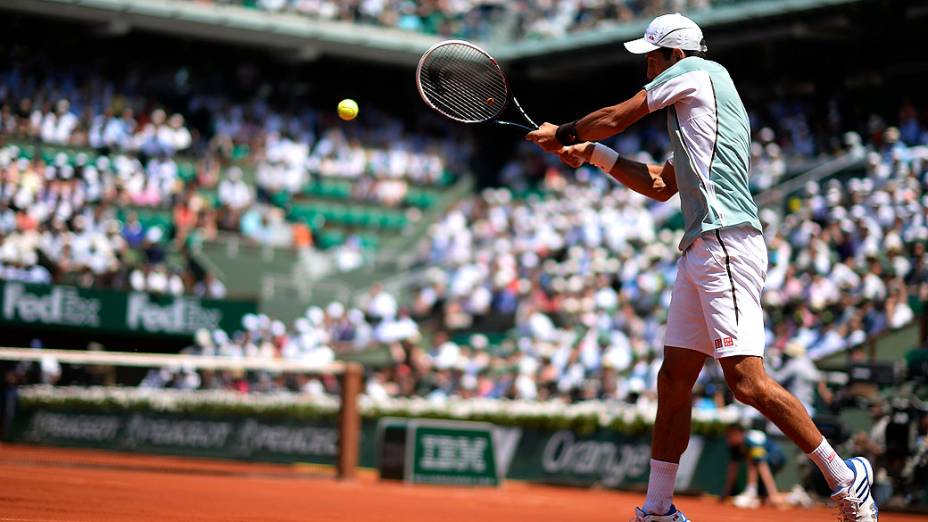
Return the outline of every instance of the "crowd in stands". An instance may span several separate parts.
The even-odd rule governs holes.
[[[181,114],[150,107],[145,97],[127,95],[99,76],[84,75],[82,71],[49,71],[45,81],[36,85],[27,73],[30,63],[21,69],[17,64],[5,71],[0,84],[0,131],[5,140],[14,140],[0,150],[0,177],[2,181],[0,246],[6,279],[145,291],[170,294],[197,293],[207,297],[225,297],[225,288],[186,254],[185,245],[196,229],[198,237],[215,237],[217,212],[188,184],[193,168],[177,158],[191,151],[197,136]],[[167,215],[156,225],[139,218],[139,213],[160,210]]]
[[[169,255],[169,245],[164,239],[166,227],[142,225],[136,212],[121,209],[155,207],[176,200],[174,216],[177,240],[181,241],[188,228],[210,219],[205,212],[185,216],[191,208],[197,208],[196,195],[175,193],[176,165],[168,158],[149,162],[148,169],[136,158],[120,154],[92,158],[85,152],[70,156],[59,151],[49,163],[32,161],[21,156],[19,146],[9,145],[0,149],[0,265],[4,279],[35,283],[57,283],[120,289],[128,289],[175,295],[196,292],[208,274],[192,260],[183,256],[173,260]],[[211,285],[204,297],[225,297],[225,291],[221,285]]]
[[[411,346],[422,341],[419,324],[411,318],[407,310],[398,306],[396,298],[376,283],[359,306],[349,308],[336,301],[325,307],[311,307],[288,328],[282,321],[273,319],[265,314],[248,314],[243,319],[241,329],[234,332],[199,330],[194,337],[194,342],[182,353],[236,358],[278,358],[322,365],[333,362],[338,354],[353,353],[378,345],[395,345],[393,355],[399,357],[401,346]],[[236,389],[242,391],[271,391],[296,386],[309,393],[332,392],[336,383],[325,379],[310,379],[296,383],[283,381],[281,376],[274,377],[267,373],[257,373],[252,380],[234,372],[206,373],[178,368],[152,370],[139,386],[152,388],[171,387],[186,389]]]
[[[53,75],[36,87],[14,66],[0,80],[0,127],[4,136],[27,137],[28,143],[0,148],[0,261],[5,279],[223,297],[224,285],[183,253],[189,245],[227,230],[265,244],[294,245],[294,228],[279,195],[297,199],[306,188],[336,177],[352,182],[349,198],[400,207],[409,185],[440,183],[450,165],[465,161],[470,151],[465,141],[408,135],[397,121],[374,110],[366,110],[364,125],[343,126],[313,110],[282,110],[260,98],[236,103],[222,96],[192,93],[176,114],[146,98],[127,95],[97,75]],[[573,173],[529,151],[522,151],[500,173],[508,189],[487,190],[462,201],[432,226],[420,263],[425,279],[406,310],[376,288],[379,312],[335,303],[288,326],[267,317],[239,332],[209,333],[214,353],[327,359],[344,350],[358,351],[377,344],[390,346],[396,365],[375,375],[371,384],[387,395],[413,393],[531,398],[626,398],[653,387],[680,236],[676,201],[657,204],[617,186],[587,166]],[[784,178],[788,159],[840,154],[863,155],[863,141],[870,145],[864,176],[810,185],[789,200],[787,214],[762,213],[771,258],[765,294],[769,345],[779,354],[793,343],[814,360],[851,348],[871,336],[912,321],[910,298],[926,299],[928,271],[924,249],[928,160],[923,132],[909,105],[900,110],[899,128],[874,121],[866,138],[836,132],[837,144],[823,142],[802,110],[784,105],[751,114],[756,133],[752,148],[755,189],[768,188]],[[649,161],[662,161],[668,143],[658,121],[617,137],[611,144],[621,153]],[[526,198],[513,195],[533,171],[541,180],[542,195]],[[511,330],[506,341],[464,340],[468,332]],[[42,146],[81,146],[85,152],[42,154]],[[168,211],[168,226],[145,219],[145,209]],[[207,114],[208,126],[188,126],[184,114]],[[244,173],[254,168],[253,183]]]
[[[499,316],[512,316],[518,333],[517,346],[526,362],[519,372],[524,388],[517,386],[513,393],[529,397],[589,393],[588,388],[602,386],[595,394],[623,397],[626,390],[607,388],[612,381],[599,378],[604,370],[628,372],[618,385],[651,388],[656,374],[662,330],[675,272],[679,232],[667,227],[674,219],[677,202],[654,203],[605,181],[601,174],[580,170],[577,180],[567,180],[553,167],[546,176],[547,196],[515,201],[506,190],[489,191],[460,205],[433,228],[428,252],[429,280],[417,293],[414,312],[437,309],[445,330],[478,328]],[[911,301],[928,299],[928,258],[924,255],[928,232],[928,148],[906,146],[894,128],[887,128],[882,145],[869,154],[864,176],[809,184],[803,192],[792,197],[785,217],[771,210],[761,212],[769,250],[769,267],[764,295],[768,346],[773,354],[783,353],[790,342],[814,360],[861,345],[866,338],[907,325],[914,317]]]
[[[193,292],[215,297],[226,295],[221,283],[187,255],[189,247],[223,232],[237,234],[256,243],[288,247],[311,247],[321,221],[307,222],[288,211],[290,201],[336,178],[349,185],[343,199],[393,208],[415,219],[418,213],[407,213],[411,187],[447,184],[452,169],[468,155],[464,140],[435,138],[406,133],[399,122],[372,109],[365,112],[365,124],[341,127],[331,118],[310,109],[298,114],[278,110],[260,98],[234,103],[222,96],[193,95],[173,114],[150,97],[137,95],[118,78],[103,77],[88,70],[52,69],[38,85],[28,73],[33,63],[14,64],[0,75],[0,137],[10,141],[0,152],[0,250],[5,278],[33,282],[51,282],[176,294]],[[359,242],[348,236],[344,248],[352,260],[363,254]],[[189,126],[183,114],[194,114],[199,124]]]
[[[661,343],[680,240],[677,202],[655,203],[621,187],[587,166],[572,173],[555,164],[547,164],[542,193],[518,199],[507,189],[489,189],[462,201],[431,228],[420,259],[420,279],[407,308],[377,284],[362,302],[314,307],[290,326],[265,316],[248,317],[238,332],[201,332],[191,352],[239,357],[271,357],[326,362],[341,354],[385,346],[392,364],[371,372],[366,392],[375,397],[422,395],[434,398],[467,397],[580,400],[586,398],[625,400],[652,393],[661,358]],[[762,212],[769,253],[767,284],[763,295],[770,369],[812,410],[820,379],[812,363],[833,354],[858,349],[867,338],[908,325],[914,318],[913,302],[928,299],[927,221],[928,151],[922,146],[907,146],[892,127],[882,133],[883,141],[869,153],[863,176],[812,183],[788,199],[785,215],[768,209]],[[708,365],[697,390],[700,408],[718,408],[721,376]],[[213,377],[210,386],[231,385]],[[166,385],[164,379],[148,381],[147,385]]]
[[[467,143],[458,143],[452,147],[450,141],[432,140],[417,136],[405,136],[400,121],[375,114],[369,124],[348,129],[335,126],[323,128],[318,136],[304,124],[291,123],[285,133],[275,122],[281,115],[270,115],[266,120],[267,125],[257,144],[257,186],[260,194],[267,198],[282,192],[296,194],[324,178],[352,180],[351,199],[375,203],[389,207],[398,207],[403,203],[410,185],[440,185],[451,163],[460,164],[468,155]]]
[[[102,150],[116,150],[141,153],[151,157],[173,156],[190,148],[193,138],[181,114],[175,113],[169,116],[163,109],[156,109],[147,114],[136,115],[133,106],[138,106],[142,100],[130,100],[113,93],[99,93],[97,98],[85,100],[79,106],[73,107],[69,97],[77,94],[80,90],[62,85],[47,85],[48,90],[40,89],[36,98],[21,92],[26,86],[11,72],[3,85],[4,104],[0,113],[0,130],[6,134],[27,137],[50,144],[61,145],[83,145]],[[51,96],[50,89],[64,89],[57,98]],[[89,81],[87,87],[97,82]]]
[[[367,125],[348,128],[331,123],[312,110],[293,116],[258,100],[238,105],[216,96],[192,96],[184,112],[211,114],[211,133],[186,127],[184,117],[102,88],[96,91],[61,82],[30,89],[13,71],[4,78],[0,127],[7,136],[29,136],[33,145],[82,145],[88,152],[27,155],[17,144],[0,149],[0,259],[6,280],[60,282],[178,294],[225,295],[223,284],[189,259],[170,255],[226,229],[267,244],[293,244],[293,231],[277,195],[293,196],[322,179],[342,178],[352,181],[353,198],[399,206],[406,184],[438,184],[450,163],[464,161],[469,148],[403,134],[400,123],[374,111]],[[508,189],[490,190],[462,201],[432,227],[422,261],[427,283],[418,288],[407,313],[364,314],[365,322],[335,305],[285,329],[275,321],[276,357],[331,357],[339,350],[403,341],[394,351],[398,365],[377,378],[389,384],[401,373],[416,383],[413,389],[444,396],[475,394],[529,398],[623,397],[651,388],[659,361],[664,315],[673,282],[679,232],[676,202],[654,203],[615,185],[588,167],[573,172],[525,150],[501,172],[503,183],[517,190],[529,171],[541,172],[543,196],[518,198]],[[785,218],[770,210],[762,214],[771,257],[765,294],[769,345],[778,352],[797,342],[814,360],[856,345],[866,338],[912,321],[909,296],[926,297],[925,190],[928,161],[919,124],[903,107],[900,128],[873,125],[865,176],[810,185],[791,199]],[[824,153],[863,154],[861,137],[849,132],[830,150],[814,137],[802,112],[772,109],[783,116],[755,134],[753,176],[758,190],[776,184],[785,174],[787,158],[814,157]],[[657,123],[620,136],[612,144],[621,152],[651,162],[666,154],[666,138]],[[513,327],[515,332],[505,343],[480,348],[443,339],[441,335]],[[232,349],[213,339],[221,353],[252,353],[246,341],[267,336],[247,329],[242,334],[228,333]],[[169,226],[150,224],[129,208],[169,210]],[[254,185],[230,158],[236,146],[249,152],[242,164],[256,167]],[[419,323],[438,333],[427,348],[409,340],[419,336]],[[321,324],[341,330],[306,333]],[[192,161],[184,158],[184,151],[199,151]],[[440,387],[431,380],[446,371]],[[752,114],[756,127],[767,121]]]
[[[292,204],[319,188],[339,185],[341,201],[406,212],[413,188],[441,186],[474,152],[461,136],[437,138],[407,133],[400,121],[366,107],[362,125],[345,125],[317,110],[276,107],[261,98],[234,102],[224,96],[194,94],[174,108],[91,74],[50,74],[44,84],[34,85],[12,67],[0,73],[0,280],[228,298],[225,284],[190,256],[192,246],[227,232],[261,245],[308,247],[315,243],[316,224],[293,217]],[[573,171],[525,146],[500,171],[501,188],[488,189],[463,199],[431,226],[418,254],[417,277],[408,300],[376,283],[359,302],[312,306],[290,324],[263,314],[245,316],[238,330],[199,330],[183,353],[234,358],[286,359],[321,364],[363,352],[383,351],[383,364],[368,366],[364,393],[374,400],[421,395],[437,402],[460,398],[637,401],[653,400],[681,232],[678,200],[656,203],[623,188],[588,166]],[[864,341],[911,324],[928,296],[928,133],[913,105],[905,103],[891,126],[876,116],[859,135],[835,124],[824,134],[804,106],[779,101],[752,111],[751,189],[762,193],[789,178],[791,166],[844,156],[864,159],[862,170],[807,184],[761,215],[769,254],[764,294],[768,370],[814,414],[822,404],[837,403],[815,363],[841,353],[860,361]],[[550,37],[651,15],[658,10],[707,8],[711,0],[604,1],[586,0],[487,2],[452,0],[448,2],[249,0],[256,8],[453,36],[490,39],[500,25],[519,37]],[[913,494],[928,476],[928,421],[920,421],[913,440],[893,445],[892,404],[874,401],[872,432],[852,438],[853,454],[868,454],[878,469],[876,495]],[[339,385],[330,377],[301,378],[264,372],[199,372],[180,367],[153,370],[140,382],[141,387],[271,392],[287,388],[311,394],[334,393]],[[648,162],[662,162],[669,150],[663,122],[656,117],[609,142],[621,154]],[[709,361],[694,389],[695,408],[714,411],[732,402],[717,366]],[[56,384],[63,375],[57,360],[47,358],[27,368],[42,382]],[[340,251],[337,264],[346,271],[363,263],[359,240],[349,237]],[[203,3],[242,4],[242,0],[194,0]]]
[[[609,27],[625,22],[653,17],[666,12],[683,11],[693,12],[711,7],[711,0],[622,0],[616,1],[594,0],[522,0],[503,2],[492,0],[435,0],[414,2],[409,0],[190,0],[199,3],[254,7],[264,11],[292,13],[326,21],[336,21],[379,26],[442,36],[485,40],[493,38],[547,38],[561,36],[573,32]]]

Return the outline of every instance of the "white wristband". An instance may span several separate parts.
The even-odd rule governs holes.
[[[618,160],[619,154],[614,150],[607,146],[597,143],[596,143],[591,154],[590,163],[606,172],[610,172]]]

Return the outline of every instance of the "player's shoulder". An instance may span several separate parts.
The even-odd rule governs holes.
[[[645,88],[647,89],[653,86],[659,85],[671,80],[685,77],[688,73],[709,72],[716,68],[715,66],[722,67],[715,62],[696,56],[693,56],[682,59],[674,64],[655,77]]]
[[[683,71],[689,72],[694,71],[704,70],[710,66],[714,62],[698,56],[689,56],[675,63],[672,67],[676,67]]]

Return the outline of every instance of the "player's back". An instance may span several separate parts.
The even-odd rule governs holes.
[[[686,227],[681,249],[685,249],[697,237],[706,231],[746,224],[761,229],[756,206],[751,196],[748,183],[751,137],[748,116],[732,79],[727,70],[717,62],[693,56],[683,59],[667,69],[646,86],[651,110],[669,107],[668,126],[674,153],[673,159]]]

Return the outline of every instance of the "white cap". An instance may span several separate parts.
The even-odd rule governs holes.
[[[659,16],[648,25],[643,38],[627,42],[623,45],[630,52],[636,54],[644,54],[660,48],[677,48],[689,51],[707,51],[702,31],[697,24],[690,19],[678,13]]]

